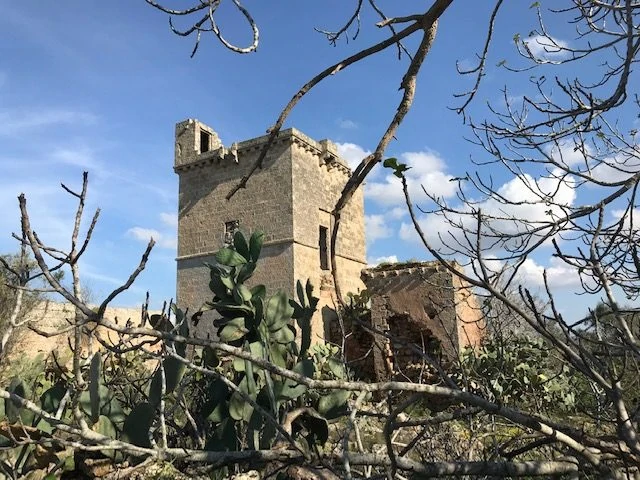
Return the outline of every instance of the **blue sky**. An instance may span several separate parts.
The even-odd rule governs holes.
[[[148,289],[156,303],[174,296],[177,193],[177,178],[172,170],[174,123],[187,118],[197,118],[214,128],[226,144],[262,135],[297,88],[324,67],[388,35],[373,26],[377,19],[369,12],[363,16],[360,37],[333,47],[312,28],[335,29],[349,16],[353,1],[335,0],[320,2],[246,2],[261,29],[258,53],[239,55],[227,51],[212,37],[204,36],[195,59],[189,58],[194,41],[171,35],[166,17],[139,0],[101,2],[25,0],[5,3],[0,21],[0,171],[4,182],[0,195],[0,252],[17,251],[11,232],[19,230],[16,195],[26,193],[35,229],[44,240],[61,247],[67,246],[75,203],[59,189],[59,182],[78,189],[83,169],[90,171],[89,209],[102,208],[101,218],[81,269],[84,281],[96,300],[126,279],[144,249],[144,242],[151,233],[158,242],[147,269],[134,287],[116,300],[116,305],[138,305]],[[483,154],[463,139],[472,134],[452,108],[460,103],[452,96],[470,87],[471,79],[456,74],[456,61],[469,66],[482,46],[492,2],[456,1],[442,18],[436,41],[420,76],[415,104],[388,152],[414,167],[409,173],[416,186],[421,183],[433,192],[450,198],[454,193],[450,178],[473,168],[469,158],[482,159]],[[408,59],[397,60],[396,50],[390,49],[327,80],[303,100],[286,123],[317,139],[329,138],[338,143],[345,157],[354,163],[375,145],[400,99],[398,87]],[[393,259],[428,258],[408,228],[408,219],[397,184],[379,168],[366,183],[366,204],[369,260]],[[522,2],[510,2],[499,19],[486,78],[470,111],[476,119],[486,114],[486,103],[498,101],[506,84],[514,97],[527,92],[527,74],[512,74],[496,66],[504,58],[513,66],[519,62],[513,43],[514,33],[531,31],[536,25],[535,12]],[[543,249],[531,261],[528,280],[535,286],[542,267],[550,267],[562,296],[577,306],[570,293],[575,284],[562,266],[549,260],[550,249]],[[221,9],[219,22],[230,40],[246,44],[250,33],[233,11]],[[392,15],[408,14],[412,2],[382,2]],[[569,42],[575,34],[569,26],[551,23],[557,39]],[[517,187],[505,173],[496,171],[494,180],[508,189]],[[433,232],[442,227],[426,217],[422,220]]]

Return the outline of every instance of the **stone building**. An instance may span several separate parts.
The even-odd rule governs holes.
[[[209,271],[203,262],[213,262],[212,255],[232,238],[237,228],[247,235],[260,229],[266,234],[262,257],[252,281],[266,285],[269,293],[281,288],[293,297],[296,281],[310,279],[321,299],[313,327],[313,340],[325,338],[323,315],[327,317],[333,308],[333,284],[330,273],[330,252],[331,212],[351,172],[345,161],[338,156],[336,146],[328,140],[315,141],[295,129],[281,131],[266,157],[262,168],[255,172],[245,188],[240,190],[228,201],[224,198],[253,165],[268,137],[263,136],[224,147],[215,131],[197,120],[190,119],[176,124],[174,169],[179,177],[179,209],[177,275],[177,301],[180,306],[196,310],[212,296],[208,288]],[[341,227],[336,248],[336,260],[343,290],[357,292],[364,287],[360,279],[360,272],[366,265],[363,192],[359,189],[342,215]]]
[[[174,170],[179,176],[179,206],[177,274],[177,304],[194,312],[213,296],[208,287],[209,272],[204,262],[214,262],[213,254],[231,240],[238,229],[248,236],[257,229],[266,233],[262,256],[251,282],[265,284],[270,294],[279,288],[294,297],[296,280],[310,280],[320,301],[312,325],[312,341],[327,340],[340,344],[345,341],[350,360],[358,359],[366,376],[380,378],[390,374],[395,367],[417,363],[419,359],[404,344],[436,346],[447,355],[457,351],[459,347],[478,344],[482,333],[475,296],[454,275],[434,262],[382,266],[366,270],[364,207],[362,188],[357,192],[343,213],[336,251],[339,278],[343,291],[357,293],[366,287],[371,294],[371,321],[374,327],[400,339],[394,344],[356,328],[349,332],[344,331],[335,314],[335,294],[330,267],[331,212],[351,172],[345,161],[338,156],[336,146],[327,139],[317,142],[295,129],[282,130],[268,153],[261,169],[256,170],[246,186],[227,201],[225,197],[254,164],[268,137],[263,136],[224,147],[215,131],[198,121],[190,119],[176,124]]]
[[[384,265],[363,270],[362,277],[370,296],[371,308],[370,317],[366,321],[378,334],[352,324],[344,325],[347,331],[345,348],[347,361],[351,361],[354,369],[359,376],[382,381],[391,377],[416,381],[429,373],[422,351],[439,360],[454,360],[461,348],[477,346],[481,342],[485,330],[479,303],[469,287],[443,265],[434,261]],[[453,268],[460,269],[458,264],[452,263]]]

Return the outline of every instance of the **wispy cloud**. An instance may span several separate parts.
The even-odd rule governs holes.
[[[405,152],[400,155],[400,160],[411,168],[405,173],[413,201],[421,201],[425,196],[422,187],[429,193],[437,197],[450,197],[455,194],[457,186],[455,182],[450,181],[453,177],[446,172],[446,162],[436,153],[428,150],[419,152]],[[400,179],[389,172],[382,180],[370,182],[365,189],[366,198],[375,202],[380,205],[390,207],[399,207],[405,203]]]
[[[338,119],[337,122],[338,126],[342,129],[352,130],[358,128],[358,124],[354,121],[349,119]]]
[[[569,44],[565,41],[549,36],[535,35],[522,40],[522,42],[529,51],[533,57],[539,60],[548,61],[560,60],[569,56]]]
[[[62,125],[93,124],[97,121],[97,116],[91,113],[87,112],[62,109],[4,109],[0,110],[0,136],[9,136],[18,135],[42,128],[57,125]]]
[[[162,248],[173,249],[177,249],[177,240],[175,236],[164,234],[155,229],[139,227],[132,227],[127,232],[127,236],[146,243],[153,238],[158,246]]]
[[[380,264],[385,263],[397,263],[399,258],[395,255],[391,255],[389,256],[383,256],[371,259],[368,259],[367,262],[369,267],[374,267]]]
[[[367,242],[372,243],[379,239],[391,237],[392,230],[385,220],[385,216],[381,214],[374,214],[370,215],[365,215],[365,225]]]
[[[449,212],[446,217],[437,214],[421,215],[419,221],[427,239],[435,248],[447,250],[447,243],[454,245],[460,244],[465,245],[475,240],[476,222],[475,212],[481,210],[484,214],[485,219],[493,218],[490,222],[490,227],[482,226],[481,240],[490,243],[496,235],[520,233],[523,224],[545,227],[551,219],[561,217],[566,211],[566,207],[573,205],[576,199],[575,180],[571,177],[562,177],[559,172],[553,172],[549,176],[537,178],[524,174],[507,181],[497,189],[497,196],[501,201],[492,198],[473,204],[473,209],[468,205],[459,205],[457,213]],[[412,223],[406,222],[401,225],[399,236],[404,240],[418,242],[419,240]],[[547,231],[542,230],[540,236]]]
[[[163,224],[169,227],[177,229],[178,225],[178,215],[175,213],[163,212],[160,214],[160,218]]]
[[[365,149],[359,145],[352,143],[344,142],[346,143],[336,143],[339,155],[348,162],[349,166],[353,169],[368,155],[372,152]]]

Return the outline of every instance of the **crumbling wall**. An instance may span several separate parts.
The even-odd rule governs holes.
[[[373,335],[372,367],[374,380],[383,380],[392,377],[415,381],[427,381],[433,371],[429,368],[423,352],[437,361],[457,358],[461,348],[478,345],[484,333],[478,302],[470,288],[444,266],[434,262],[418,262],[414,263],[386,265],[363,271],[362,276],[371,297],[371,327],[379,332]],[[455,263],[453,268],[460,268]]]

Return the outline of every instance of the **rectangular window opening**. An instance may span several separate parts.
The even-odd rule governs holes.
[[[225,222],[224,241],[224,246],[229,246],[233,245],[233,241],[235,233],[239,230],[239,220],[233,220]]]
[[[329,270],[329,263],[328,246],[327,242],[328,238],[328,231],[327,227],[319,226],[319,243],[320,265],[322,270]]]
[[[210,134],[204,130],[200,130],[200,153],[204,153],[209,151],[210,149]]]

